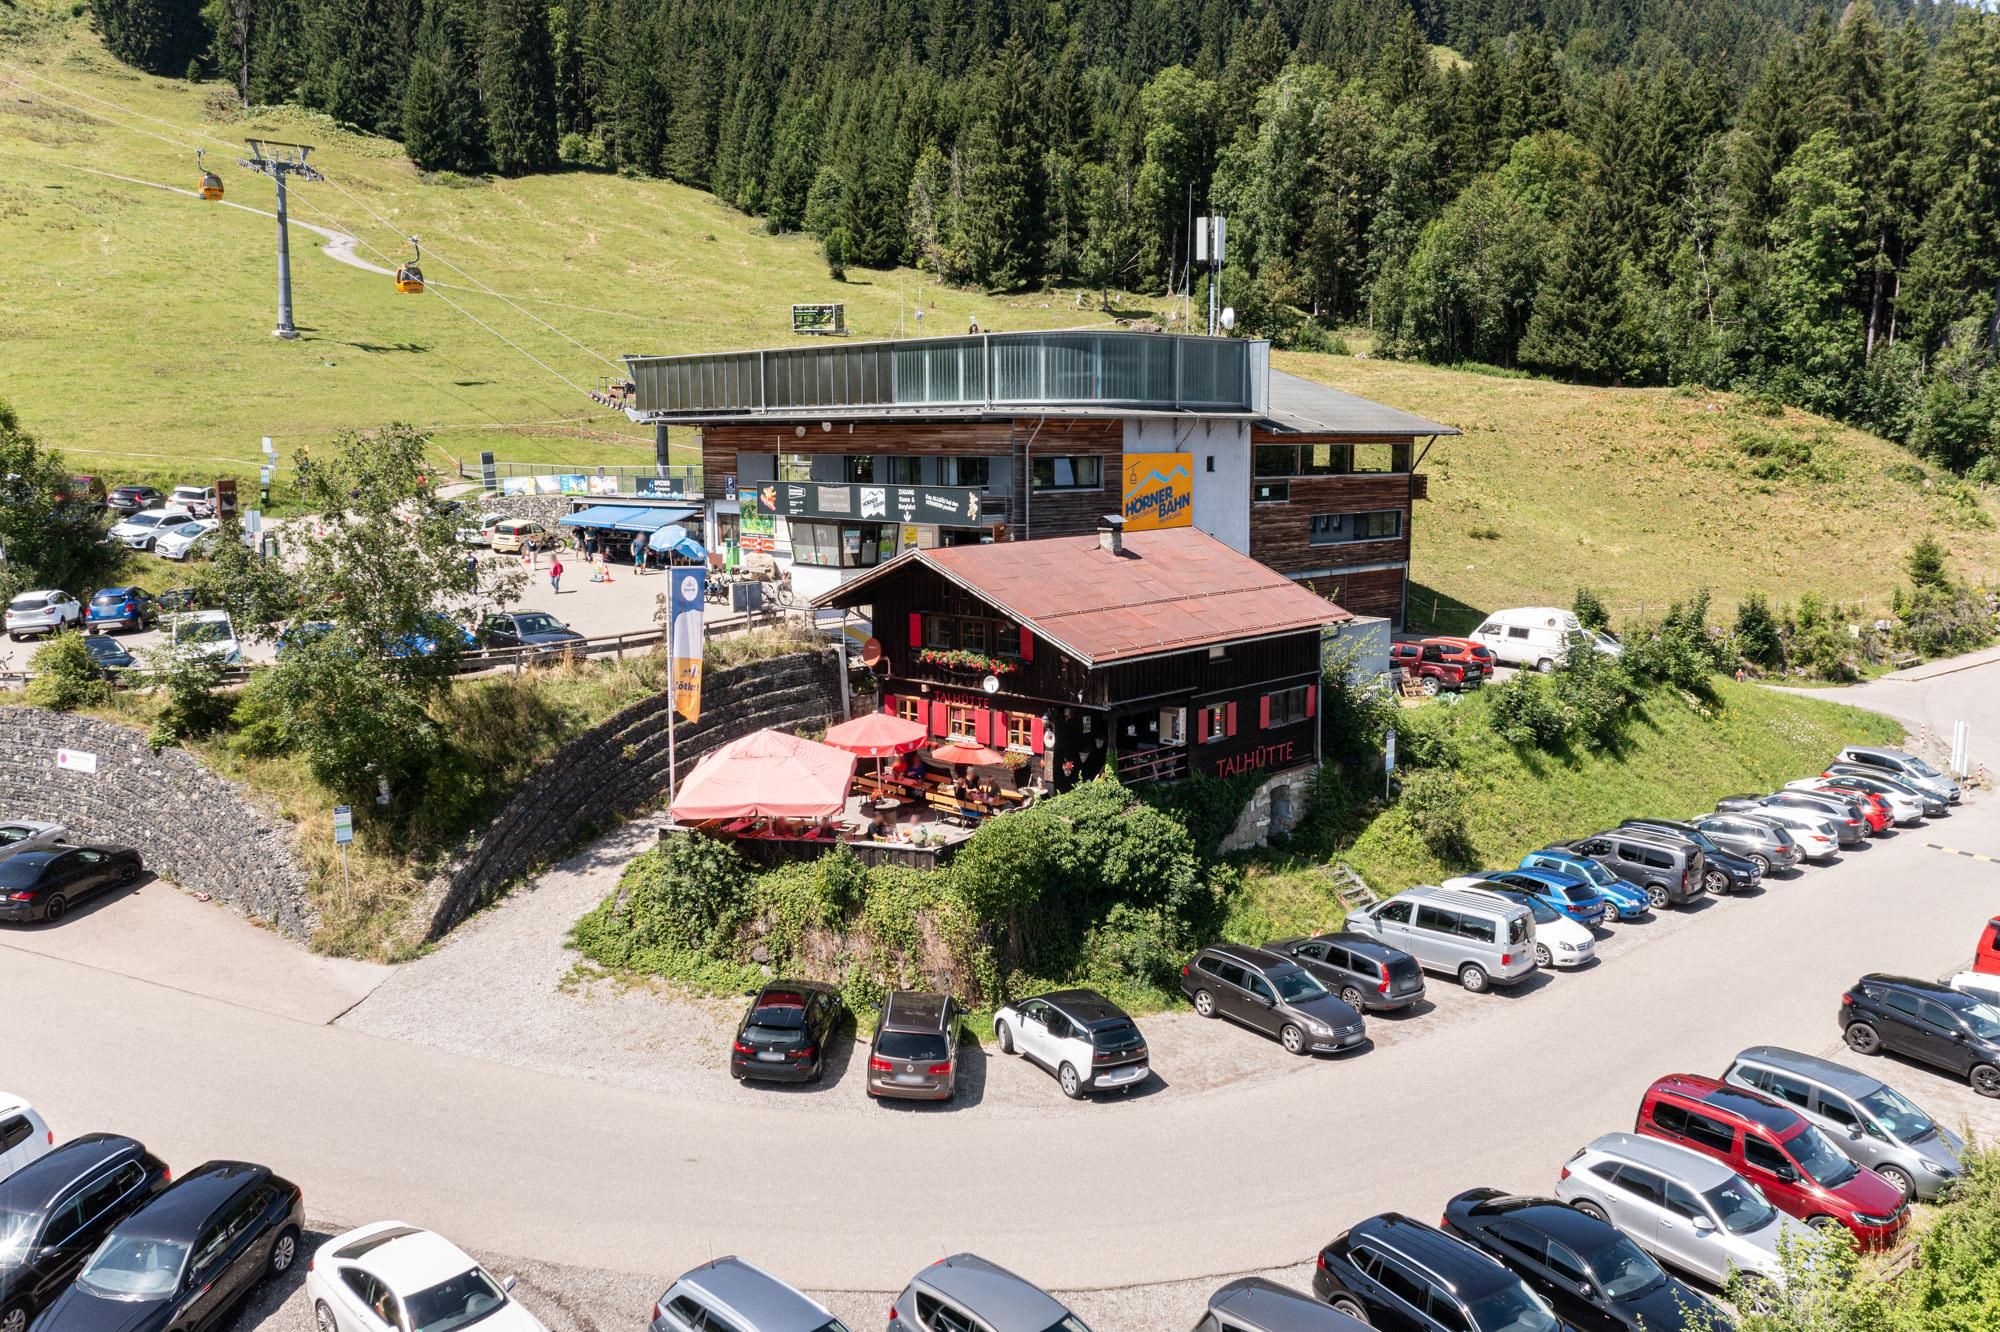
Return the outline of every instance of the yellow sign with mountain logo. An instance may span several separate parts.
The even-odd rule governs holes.
[[[1143,531],[1190,526],[1192,521],[1192,455],[1177,453],[1124,454],[1123,513],[1126,531]]]

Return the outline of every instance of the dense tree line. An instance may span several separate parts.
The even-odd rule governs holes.
[[[1190,217],[1221,210],[1233,223],[1223,291],[1247,330],[1310,347],[1340,324],[1369,323],[1388,354],[1516,366],[1600,382],[1741,386],[1872,426],[1956,470],[1995,469],[2000,398],[2000,16],[1937,0],[1356,0],[824,0],[211,0],[196,19],[185,0],[95,0],[112,49],[172,73],[173,50],[191,43],[252,102],[295,101],[400,139],[422,169],[517,174],[571,164],[670,178],[705,189],[781,231],[812,231],[835,269],[916,262],[946,281],[1003,289],[1052,282],[1160,293],[1188,289]]]

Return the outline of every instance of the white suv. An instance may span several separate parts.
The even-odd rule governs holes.
[[[1129,1089],[1147,1079],[1149,1071],[1147,1044],[1128,1015],[1109,1000],[1092,990],[1076,989],[1050,993],[1004,1006],[995,1013],[996,1036],[1002,1052],[1021,1054],[1055,1076],[1064,1095],[1079,1100],[1092,1090]]]
[[[229,613],[221,610],[203,610],[180,615],[173,620],[171,630],[173,650],[212,660],[224,665],[236,665],[240,660],[240,649]]]
[[[217,492],[214,486],[177,486],[167,498],[163,506],[167,511],[185,513],[198,518],[212,517],[216,512]]]
[[[81,622],[83,611],[82,604],[63,590],[38,590],[21,593],[9,602],[4,615],[5,627],[10,639],[18,642],[25,633],[50,634],[66,628],[76,628]]]
[[[53,1145],[53,1136],[47,1124],[31,1105],[19,1097],[0,1091],[0,1181],[50,1151]]]

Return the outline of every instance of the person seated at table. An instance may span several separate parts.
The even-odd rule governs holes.
[[[821,815],[811,835],[817,838],[832,838],[837,830],[833,817],[829,815]]]
[[[769,828],[770,835],[777,837],[793,837],[798,835],[798,828],[792,819],[783,817],[772,819]]]
[[[923,767],[922,761],[914,750],[900,756],[891,770],[891,775],[902,779],[917,780],[921,778]]]

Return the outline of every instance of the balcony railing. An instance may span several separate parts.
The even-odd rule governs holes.
[[[1102,406],[1154,411],[1261,413],[1269,408],[1269,344],[1263,341],[1110,331],[992,334],[661,357],[627,356],[635,391],[628,413],[637,420],[702,420],[754,415],[811,415],[818,412],[939,408],[991,409]]]

